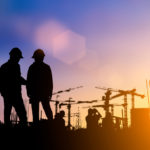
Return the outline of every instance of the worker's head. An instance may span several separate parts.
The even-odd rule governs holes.
[[[97,111],[98,110],[94,108],[93,111],[93,113],[96,113]]]
[[[42,49],[39,49],[35,50],[35,51],[32,57],[33,58],[36,60],[34,61],[41,62],[44,60],[45,54],[43,50]]]
[[[16,47],[12,49],[11,50],[9,53],[11,61],[12,60],[15,62],[19,62],[20,59],[23,58],[21,50],[18,48]]]
[[[88,111],[88,115],[92,115],[93,111],[93,109],[89,108]]]
[[[65,111],[60,111],[60,116],[62,119],[65,115]]]

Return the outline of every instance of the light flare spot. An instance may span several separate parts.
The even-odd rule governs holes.
[[[86,52],[86,42],[85,38],[80,35],[76,33],[71,31],[72,30],[66,30],[66,31],[61,34],[60,34],[54,38],[52,44],[53,48],[51,49],[53,49],[53,53],[54,57],[55,57],[65,63],[70,64],[71,64],[79,60],[84,56],[85,56]]]
[[[85,37],[70,30],[66,28],[66,27],[59,23],[54,21],[50,21],[44,24],[43,24],[36,29],[35,34],[34,40],[36,45],[41,48],[52,54],[53,54],[54,57],[63,62],[67,64],[71,64],[79,60],[85,55],[86,51],[86,41]]]
[[[58,22],[54,21],[49,21],[43,24],[38,27],[37,28],[35,31],[34,40],[36,45],[46,50],[47,49],[48,51],[52,51],[52,44],[53,40],[55,37],[56,36],[61,33],[65,31],[65,27],[59,24]]]

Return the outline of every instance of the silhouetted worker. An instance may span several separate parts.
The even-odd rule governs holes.
[[[87,125],[87,129],[89,130],[93,130],[98,129],[99,125],[98,121],[100,121],[98,120],[102,117],[101,114],[95,109],[90,109],[92,108],[88,109],[88,114],[86,118]]]
[[[53,85],[52,73],[49,65],[48,65],[43,62],[45,55],[42,49],[37,49],[34,53],[32,57],[35,61],[29,68],[27,76],[27,93],[30,98],[30,102],[32,106],[33,120],[33,121],[35,124],[39,122],[39,102],[41,102],[46,115],[49,121],[53,119],[53,115],[50,106],[49,101],[51,98],[52,97]]]
[[[92,115],[93,113],[91,108],[89,108],[88,111],[88,115],[86,117],[87,129],[92,129]]]
[[[26,125],[27,121],[26,112],[23,101],[21,91],[21,85],[25,85],[26,84],[26,80],[22,77],[21,78],[20,65],[18,64],[21,58],[23,58],[22,53],[19,48],[14,48],[10,51],[9,56],[10,54],[10,59],[6,63],[1,66],[0,73],[1,94],[3,96],[4,100],[4,121],[6,125],[10,125],[11,124],[10,120],[10,116],[12,107],[14,107],[20,120],[20,123]]]
[[[108,112],[102,122],[102,126],[104,129],[111,130],[114,128],[114,125],[112,116],[110,112]]]
[[[55,117],[54,122],[55,126],[59,129],[57,130],[64,130],[65,128],[65,119],[64,121],[65,112],[64,111],[60,111],[60,113],[57,113]]]
[[[96,127],[96,130],[99,126],[99,120],[102,116],[101,115],[98,111],[97,109],[93,109],[93,125],[95,129]]]

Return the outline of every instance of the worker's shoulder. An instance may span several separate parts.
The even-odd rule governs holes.
[[[49,65],[43,62],[41,65],[41,67],[45,70],[50,71],[51,69]]]
[[[3,69],[4,69],[10,64],[7,62],[3,64],[2,64],[0,68]]]
[[[32,68],[36,68],[40,67],[49,69],[51,67],[49,65],[43,62],[42,63],[38,63],[34,62],[35,63],[31,64],[29,68],[31,69]]]
[[[29,67],[29,69],[33,68],[35,65],[33,62]]]
[[[49,65],[44,62],[41,64],[46,67],[51,67]]]
[[[12,68],[16,68],[17,66],[17,68],[21,66],[17,63],[13,63],[9,61],[8,61],[1,65],[1,68],[5,68],[9,67]]]

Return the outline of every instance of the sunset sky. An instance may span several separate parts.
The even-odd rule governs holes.
[[[95,86],[117,89],[130,90],[136,88],[138,93],[147,95],[146,86],[146,80],[150,80],[150,1],[146,0],[73,0],[0,0],[0,66],[7,61],[9,57],[9,51],[14,47],[18,47],[22,50],[24,58],[20,62],[22,76],[26,78],[28,68],[33,62],[32,56],[35,49],[40,48],[46,52],[45,62],[51,66],[54,82],[54,92],[83,85],[83,88],[74,90],[68,93],[60,94],[59,100],[63,101],[71,97],[75,100],[87,100],[100,99],[106,91],[96,89]],[[147,96],[143,99],[136,97],[136,107],[148,107],[148,103]],[[83,105],[76,106],[72,106],[72,112],[76,112],[79,106],[83,121],[84,123],[84,118],[87,113],[87,109],[81,108],[88,105]],[[3,102],[1,96],[0,119],[3,120]],[[114,103],[123,104],[123,97],[118,98],[110,103]],[[115,114],[119,116],[122,108],[115,108]],[[25,87],[23,87],[23,96],[25,100],[29,99],[27,98]],[[128,95],[129,107],[130,108],[131,97]],[[104,109],[98,109],[103,115]],[[52,102],[51,104],[52,108],[54,105]],[[55,95],[52,99],[56,99]],[[103,102],[99,102],[99,104],[103,104]],[[62,108],[66,110],[66,106]]]

